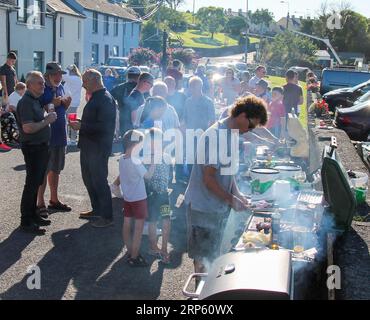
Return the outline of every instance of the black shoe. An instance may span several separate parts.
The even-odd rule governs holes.
[[[43,218],[39,216],[40,217],[35,217],[34,219],[34,223],[39,226],[48,226],[52,223],[51,222],[50,220],[43,219]]]
[[[19,230],[25,233],[28,233],[38,235],[44,235],[46,230],[44,229],[40,229],[38,224],[32,223],[31,224],[23,225],[20,226]]]

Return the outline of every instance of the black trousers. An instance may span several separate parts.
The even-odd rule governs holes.
[[[110,150],[105,150],[98,146],[95,149],[90,146],[81,146],[80,159],[82,178],[88,192],[92,207],[94,213],[106,219],[113,219],[113,210],[111,193],[107,178],[108,178],[108,165],[109,157],[111,153]]]
[[[49,148],[47,144],[41,145],[32,145],[22,146],[22,153],[23,153],[26,166],[26,179],[21,201],[21,225],[27,225],[33,222],[36,215],[37,197],[38,189],[43,183],[46,172],[49,159]]]

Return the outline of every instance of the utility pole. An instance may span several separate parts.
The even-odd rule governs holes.
[[[193,0],[193,26],[195,23],[195,0]]]
[[[247,63],[248,59],[248,42],[249,24],[248,15],[249,5],[248,0],[246,0],[246,35],[245,40],[246,42],[245,47],[246,45],[245,52],[245,63]]]
[[[167,56],[167,45],[168,35],[166,30],[164,30],[163,35],[163,41],[162,45],[163,49],[162,54],[162,80],[164,80],[166,72],[167,66],[168,57]]]

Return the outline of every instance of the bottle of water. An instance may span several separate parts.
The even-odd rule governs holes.
[[[272,219],[271,228],[272,232],[271,241],[271,249],[275,250],[279,250],[279,239],[280,227],[280,223],[281,215],[277,211],[272,214]]]

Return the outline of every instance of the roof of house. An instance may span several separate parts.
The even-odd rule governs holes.
[[[15,6],[16,4],[16,0],[0,0],[0,5],[1,5],[5,4],[3,5]]]
[[[47,4],[52,10],[53,11],[66,14],[80,17],[84,17],[85,16],[81,14],[76,11],[70,7],[65,3],[61,0],[48,0],[47,3]]]
[[[121,4],[115,3],[113,3],[107,0],[75,0],[75,1],[87,10],[96,11],[100,13],[106,14],[119,17],[124,19],[131,20],[137,20],[138,18],[135,12],[131,9],[126,7]]]
[[[299,28],[301,25],[301,20],[302,19],[291,16],[290,18],[289,16],[289,26],[293,26],[295,28]],[[277,24],[281,27],[285,28],[286,26],[287,21],[287,17],[282,17],[281,19],[277,21]]]
[[[318,50],[315,52],[315,56],[324,57],[330,57],[330,55],[328,51],[326,50]]]

